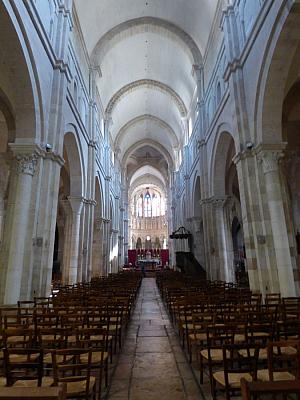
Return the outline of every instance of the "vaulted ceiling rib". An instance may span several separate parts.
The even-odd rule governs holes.
[[[92,64],[101,68],[102,76],[97,83],[102,103],[106,112],[106,117],[112,121],[110,132],[114,145],[130,175],[137,178],[153,176],[166,184],[166,176],[174,166],[175,154],[183,143],[184,127],[185,119],[189,112],[196,91],[196,82],[191,73],[194,65],[201,65],[217,5],[219,0],[148,0],[144,2],[140,0],[84,0],[74,0],[83,35]],[[151,158],[143,160],[140,154],[152,152],[149,148],[159,151],[161,157],[160,164],[161,172],[151,165]],[[138,159],[141,169],[136,163]]]

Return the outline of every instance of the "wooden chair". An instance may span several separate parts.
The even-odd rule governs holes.
[[[92,354],[92,349],[79,349],[71,348],[69,349],[64,349],[54,350],[52,353],[52,360],[53,370],[54,386],[62,383],[66,383],[66,398],[83,398],[87,400],[91,398],[95,399],[95,385],[96,381],[94,376],[91,376]],[[61,361],[62,357],[64,361]]]
[[[197,359],[200,351],[203,349],[207,339],[207,333],[206,333],[208,325],[214,325],[214,320],[215,314],[208,312],[201,312],[197,313],[192,313],[192,329],[189,330],[188,338],[189,346],[188,344],[189,356],[189,361],[192,362],[192,354],[194,349],[196,348]]]
[[[262,369],[257,372],[257,379],[263,381],[270,381],[291,380],[300,379],[300,341],[286,341],[268,342],[268,369]]]
[[[52,378],[43,376],[43,353],[41,349],[19,348],[4,348],[4,369],[7,382],[7,386],[26,387],[50,386],[54,383]]]
[[[212,374],[212,395],[213,399],[216,399],[216,389],[219,388],[225,391],[226,400],[230,400],[231,395],[241,390],[240,380],[243,378],[248,381],[257,380],[257,367],[259,351],[259,345],[251,344],[225,344],[222,349],[223,355],[223,369],[217,371]],[[240,351],[246,352],[246,355],[242,357],[240,355]]]
[[[280,304],[281,302],[281,294],[279,293],[267,293],[265,297],[265,304]]]
[[[200,383],[203,384],[204,370],[205,366],[207,366],[209,371],[209,376],[211,387],[212,389],[212,375],[215,368],[220,366],[223,362],[223,344],[233,344],[235,336],[236,330],[236,324],[231,324],[229,325],[214,325],[212,326],[208,325],[206,332],[207,337],[206,338],[207,348],[201,350],[199,355],[200,377]]]
[[[259,400],[270,399],[270,395],[273,400],[286,400],[288,395],[295,395],[296,400],[300,400],[300,380],[289,381],[267,382],[262,382],[258,381],[254,382],[249,382],[243,378],[241,380],[241,391],[243,400]]]
[[[91,350],[92,353],[91,358],[91,370],[95,369],[99,370],[98,398],[101,399],[102,379],[102,373],[104,370],[105,384],[106,388],[108,384],[108,370],[109,348],[108,333],[106,329],[84,328],[77,330],[77,346],[83,348]],[[79,357],[81,361],[87,362],[87,355]]]
[[[4,329],[2,333],[2,338],[3,346],[7,348],[32,348],[34,345],[35,339],[33,330],[24,328],[20,327],[22,328],[12,328]]]
[[[52,372],[52,351],[56,349],[63,349],[68,347],[68,331],[63,328],[39,328],[37,333],[38,335],[38,346],[43,350],[43,354],[44,372]],[[60,362],[64,361],[61,356]]]
[[[0,400],[65,400],[65,385],[60,385],[57,387],[32,387],[28,388],[22,387],[7,387],[1,388],[0,393]]]
[[[87,327],[90,328],[104,330],[108,332],[107,340],[108,342],[108,351],[110,355],[110,361],[112,364],[113,358],[113,340],[114,338],[112,334],[111,336],[110,321],[110,315],[106,310],[102,310],[100,309],[98,313],[95,309],[90,313],[88,313],[87,318]]]

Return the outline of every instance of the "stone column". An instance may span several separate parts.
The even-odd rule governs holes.
[[[62,282],[65,284],[69,283],[68,282],[68,270],[70,263],[70,250],[69,252],[70,246],[71,233],[72,221],[72,211],[71,206],[69,200],[65,199],[66,200],[60,200],[59,202],[63,210],[64,216],[64,227],[63,231],[64,235],[63,240],[63,253],[61,269],[62,278]]]
[[[81,213],[83,205],[83,197],[68,197],[71,206],[72,212],[72,219],[70,247],[70,253],[69,276],[69,283],[72,284],[77,282],[78,278],[77,276],[78,272],[79,244],[80,234],[80,227]]]
[[[255,149],[244,151],[236,155],[233,160],[237,168],[239,186],[245,249],[246,251],[246,266],[249,278],[250,288],[254,291],[259,291],[264,295],[269,292],[278,292],[279,290],[277,271],[276,266],[274,266],[275,261],[269,215],[266,197],[266,191],[263,179],[260,174],[260,169],[257,161]]]
[[[124,225],[124,233],[123,231],[124,239],[124,243],[123,241],[124,249],[124,262],[128,263],[128,253],[129,243],[131,243],[131,235],[130,231],[131,231],[129,224],[129,209],[127,200],[124,204],[124,221],[123,219]]]
[[[203,268],[205,264],[204,244],[203,231],[202,217],[198,216],[194,216],[196,217],[190,218],[190,222],[191,230],[193,233],[193,246],[192,253],[193,251],[195,257],[201,265]]]
[[[217,238],[214,227],[215,226],[214,215],[214,210],[213,205],[212,198],[207,198],[200,201],[201,206],[202,206],[204,234],[205,258],[205,269],[207,273],[207,277],[210,279],[220,279],[220,267],[217,262],[216,253],[218,248],[217,243]]]
[[[284,210],[284,205],[281,186],[282,182],[280,178],[279,162],[283,155],[283,151],[280,149],[264,149],[262,146],[258,151],[258,158],[262,164],[262,169],[265,177],[266,193],[268,203],[272,233],[276,258],[278,277],[281,295],[284,296],[295,296],[296,294],[293,270],[293,261],[291,255],[290,247]]]
[[[32,261],[32,278],[31,291],[28,295],[31,299],[34,295],[39,296],[45,296],[50,295],[53,266],[53,257],[55,234],[57,215],[57,208],[59,187],[60,169],[64,162],[60,156],[52,151],[48,151],[43,153],[36,176],[33,189],[36,193],[35,214],[36,217],[33,238]]]
[[[93,248],[92,267],[92,277],[102,276],[105,275],[103,268],[103,246],[102,242],[103,230],[103,219],[101,218],[97,218],[94,222]]]
[[[110,244],[110,219],[103,218],[103,224],[104,222],[103,231],[103,266],[104,276],[107,276],[109,272],[109,264]]]
[[[63,282],[70,284],[76,283],[78,279],[79,255],[80,224],[81,214],[83,203],[83,197],[68,197],[68,199],[61,202],[64,208],[66,218],[65,235],[64,246],[63,269]]]
[[[228,222],[225,216],[225,207],[229,197],[213,198],[213,202],[215,214],[214,216],[215,218],[215,233],[217,240],[217,247],[216,256],[220,271],[219,274],[220,277],[227,282],[234,282],[235,280],[232,257],[229,256],[232,252],[232,239],[228,231],[229,229]]]
[[[85,217],[83,222],[84,228],[82,252],[81,269],[82,277],[81,277],[83,281],[89,281],[91,277],[92,261],[93,234],[93,230],[94,212],[96,204],[96,201],[92,199],[84,199],[84,204],[85,214],[84,212]]]
[[[10,217],[7,222],[5,229],[6,243],[7,247],[2,259],[3,264],[1,269],[5,272],[1,274],[2,285],[1,296],[4,304],[15,304],[20,298],[21,293],[22,277],[24,266],[25,240],[28,236],[28,230],[29,214],[31,202],[33,176],[35,172],[38,156],[37,152],[20,154],[15,145],[10,145],[16,155],[14,161],[14,170],[11,174],[15,175],[14,184],[10,189],[9,201],[8,208],[10,208]]]

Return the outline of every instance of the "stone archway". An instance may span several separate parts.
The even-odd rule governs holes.
[[[63,153],[65,164],[61,169],[60,180],[60,192],[59,196],[58,217],[63,219],[63,224],[58,219],[58,225],[61,227],[59,247],[63,246],[63,257],[61,269],[62,281],[70,284],[81,280],[79,245],[80,239],[80,233],[81,215],[83,204],[83,181],[81,157],[75,133],[73,132],[67,132],[64,138],[64,149]],[[63,239],[63,245],[61,242]]]
[[[8,2],[0,3],[0,46],[1,50],[0,59],[1,68],[0,79],[0,154],[1,163],[0,190],[0,216],[2,236],[0,260],[0,303],[15,304],[20,297],[27,298],[32,295],[32,290],[40,291],[41,287],[45,288],[47,283],[46,268],[42,271],[40,266],[38,274],[34,274],[34,261],[35,253],[32,241],[35,229],[32,215],[37,212],[34,195],[35,185],[33,177],[40,166],[40,160],[43,152],[40,146],[43,136],[41,128],[43,115],[41,102],[38,93],[39,84],[34,73],[31,60],[32,56],[25,33],[21,28],[22,21],[17,22]],[[40,248],[40,241],[35,245]]]
[[[211,200],[212,216],[213,220],[212,227],[211,236],[213,251],[211,251],[212,263],[215,276],[230,282],[235,282],[234,257],[233,246],[231,230],[233,218],[237,217],[241,220],[241,210],[239,186],[236,167],[233,161],[236,152],[234,138],[230,133],[223,131],[217,137],[212,162],[212,185],[213,196]]]
[[[299,80],[300,44],[300,18],[298,2],[291,2],[288,6],[280,9],[277,20],[281,22],[276,25],[268,41],[260,76],[257,92],[255,115],[255,139],[258,145],[255,151],[259,180],[256,184],[259,191],[263,191],[266,195],[255,200],[261,211],[261,219],[266,235],[257,235],[259,241],[256,247],[257,255],[263,247],[265,254],[260,255],[261,261],[255,261],[259,266],[256,280],[260,286],[261,291],[280,291],[282,296],[294,296],[300,292],[299,267],[297,263],[295,230],[291,200],[291,186],[288,182],[287,171],[292,174],[292,169],[289,170],[288,164],[292,165],[289,143],[286,150],[286,140],[292,144],[292,125],[296,123],[290,120],[289,106],[291,91],[296,90],[293,86]],[[281,162],[286,151],[286,166]],[[255,230],[255,222],[252,222],[252,229]],[[265,273],[267,263],[269,272]]]
[[[285,154],[282,165],[283,179],[283,186],[282,184],[283,195],[286,200],[284,204],[285,215],[287,230],[289,235],[291,246],[294,250],[292,254],[294,255],[295,259],[294,275],[295,279],[296,290],[300,292],[300,281],[298,278],[298,272],[300,269],[300,252],[298,243],[300,230],[300,140],[299,136],[300,122],[300,67],[299,70],[299,77],[289,91],[283,103],[282,124],[283,140],[287,145],[285,150]]]

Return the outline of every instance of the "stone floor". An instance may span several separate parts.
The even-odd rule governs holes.
[[[160,399],[169,400],[193,400],[204,399],[190,366],[182,350],[160,297],[154,278],[144,278],[142,284],[137,302],[118,362],[114,372],[106,400],[155,400]]]

